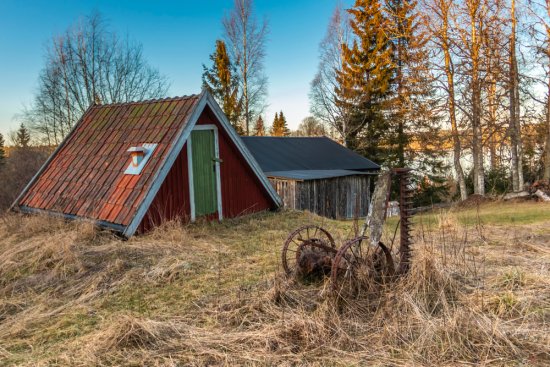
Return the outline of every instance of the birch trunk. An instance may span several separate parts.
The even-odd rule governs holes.
[[[472,110],[472,149],[474,168],[474,194],[485,195],[484,185],[483,148],[481,124],[481,90],[479,57],[480,49],[480,39],[477,33],[477,21],[479,16],[480,4],[478,1],[468,1],[468,7],[470,19],[471,41],[471,88]]]
[[[547,76],[547,84],[546,107],[546,130],[545,149],[544,172],[544,179],[550,180],[550,73]],[[550,27],[547,22],[545,25],[547,46],[546,47],[546,55],[548,61],[550,58]],[[550,1],[546,0],[546,9],[549,19],[550,17]]]
[[[515,13],[515,0],[511,0],[511,22],[510,47],[509,70],[509,120],[510,118],[509,130],[511,146],[511,166],[513,190],[518,191],[523,189],[522,155],[520,117],[519,110],[520,109],[519,102],[518,73],[516,50],[516,25],[517,21]]]
[[[444,1],[436,3],[439,8],[442,22],[442,28],[439,35],[441,39],[441,47],[444,55],[445,69],[445,73],[447,80],[448,106],[453,146],[453,164],[460,190],[461,200],[466,200],[468,196],[466,186],[463,169],[460,160],[462,149],[457,123],[456,114],[456,105],[454,79],[454,67],[450,52],[449,26],[450,4]]]
[[[488,127],[490,136],[488,141],[490,158],[490,169],[492,170],[496,169],[499,165],[497,154],[497,138],[496,134],[497,126],[497,99],[496,95],[497,91],[496,79],[494,75],[490,75],[489,85],[487,93],[488,101]]]
[[[550,77],[547,82],[548,84],[547,88],[548,88],[547,92],[546,101],[546,131],[545,148],[544,171],[544,179],[550,180]]]

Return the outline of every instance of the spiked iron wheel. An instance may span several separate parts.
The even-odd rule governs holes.
[[[330,248],[335,249],[335,243],[333,238],[330,233],[321,227],[314,225],[307,225],[299,228],[290,234],[284,244],[282,252],[282,266],[287,275],[295,273],[297,260],[299,259],[302,248],[303,249],[302,245],[317,249],[323,249]]]
[[[383,282],[385,278],[394,275],[394,265],[391,253],[387,247],[381,242],[376,246],[372,246],[367,236],[358,237],[346,242],[338,251],[332,264],[331,275],[331,283],[332,291],[337,295],[346,297],[351,296],[357,296],[362,288],[370,286],[374,282]]]

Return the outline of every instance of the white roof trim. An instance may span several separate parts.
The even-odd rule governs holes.
[[[211,94],[207,92],[207,98],[208,104],[230,137],[237,147],[239,151],[245,159],[261,182],[264,187],[272,199],[274,203],[276,203],[278,207],[282,207],[282,201],[266,176],[253,156],[234,129],[223,112],[218,104],[211,95]]]
[[[184,124],[178,136],[174,139],[167,155],[165,156],[164,161],[157,170],[154,175],[152,184],[138,208],[131,221],[122,234],[127,238],[131,237],[134,234],[157,194],[184,145],[193,127],[196,123],[206,104],[206,95],[203,91],[199,96],[191,113],[187,115],[187,120]]]

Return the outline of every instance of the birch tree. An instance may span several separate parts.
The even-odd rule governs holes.
[[[302,120],[302,121],[299,125],[295,134],[297,136],[325,136],[326,134],[325,126],[313,116],[308,116]]]
[[[453,164],[459,188],[461,199],[466,200],[468,196],[465,179],[464,171],[461,163],[462,147],[461,138],[458,127],[457,112],[455,90],[455,67],[454,60],[451,53],[454,46],[454,41],[451,34],[456,10],[455,3],[451,0],[432,0],[425,3],[427,18],[427,24],[432,36],[431,38],[433,47],[443,60],[441,64],[439,58],[433,60],[431,66],[435,69],[438,65],[442,65],[443,72],[445,80],[442,83],[442,90],[445,95],[453,148]]]
[[[252,0],[234,0],[234,6],[230,13],[224,18],[223,23],[227,44],[230,50],[233,62],[237,65],[238,78],[242,95],[244,126],[245,134],[250,136],[251,125],[263,111],[265,107],[265,100],[267,93],[267,78],[264,72],[265,46],[268,32],[268,27],[266,19],[259,23],[254,13]]]
[[[541,1],[529,1],[529,10],[530,14],[534,20],[530,26],[531,30],[530,33],[534,40],[535,61],[541,66],[539,76],[535,78],[543,91],[543,96],[536,95],[535,93],[531,93],[531,97],[542,106],[545,125],[544,134],[544,150],[542,159],[543,167],[543,178],[550,181],[550,0],[543,0]]]
[[[342,9],[341,5],[337,5],[330,19],[325,36],[319,45],[319,57],[320,59],[317,72],[310,86],[310,109],[313,116],[336,132],[337,139],[345,145],[348,140],[348,135],[354,132],[350,129],[349,122],[351,116],[346,109],[337,103],[336,87],[338,87],[337,74],[342,71],[343,60],[342,55],[342,46],[348,44],[352,38],[348,13]]]
[[[463,74],[465,78],[465,84],[464,93],[466,98],[469,103],[469,110],[461,109],[467,116],[470,123],[471,142],[473,166],[473,178],[474,194],[485,195],[485,177],[483,143],[482,118],[483,111],[482,106],[482,33],[485,26],[487,8],[484,0],[464,0],[461,9],[461,19],[459,32],[460,48]]]
[[[508,78],[509,110],[509,129],[510,139],[511,161],[512,182],[514,191],[519,191],[523,189],[524,183],[522,158],[523,154],[521,134],[520,111],[519,82],[518,63],[516,53],[517,49],[516,40],[517,27],[516,6],[516,0],[511,0],[510,7],[510,21],[511,27],[509,41],[509,59],[508,66],[509,74]]]
[[[95,103],[110,103],[134,101],[161,97],[166,94],[168,87],[167,79],[155,69],[149,66],[144,59],[141,45],[119,37],[108,29],[101,15],[97,13],[81,19],[67,30],[64,34],[54,37],[48,49],[45,59],[45,65],[40,74],[38,90],[30,107],[24,111],[21,118],[36,134],[38,139],[48,145],[58,145],[89,106]]]

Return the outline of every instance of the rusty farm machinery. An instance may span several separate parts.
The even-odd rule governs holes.
[[[397,168],[380,175],[372,197],[368,215],[359,236],[345,242],[341,247],[337,247],[333,236],[325,229],[316,225],[306,225],[297,229],[290,234],[284,244],[282,252],[282,265],[287,275],[295,275],[303,278],[323,276],[330,277],[332,291],[340,295],[352,293],[356,293],[363,283],[382,282],[407,273],[410,267],[411,253],[411,236],[412,192],[410,186],[410,168]],[[392,249],[381,241],[383,228],[385,220],[392,182],[395,177],[399,184],[399,208],[400,218],[398,224],[400,232],[400,242],[396,257],[392,253]]]

